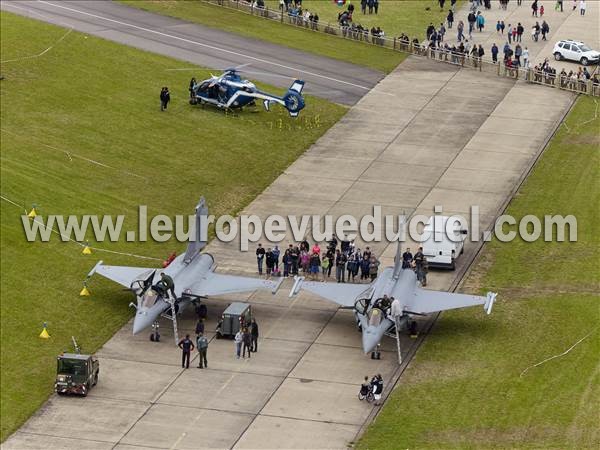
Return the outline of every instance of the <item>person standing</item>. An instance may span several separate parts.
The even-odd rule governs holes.
[[[243,346],[242,357],[244,358],[246,357],[246,353],[248,354],[248,358],[251,358],[252,341],[252,337],[248,329],[249,328],[244,328],[243,331],[242,338]]]
[[[454,21],[454,14],[452,10],[449,10],[447,17],[448,29],[451,29]]]
[[[457,28],[457,38],[458,42],[461,42],[464,38],[464,24],[462,20],[461,19],[458,23]]]
[[[521,65],[522,48],[518,43],[515,47],[514,51],[514,55],[517,62],[520,67]]]
[[[380,264],[379,260],[373,255],[371,255],[369,263],[369,270],[370,280],[373,281],[377,278],[378,274],[378,268]]]
[[[190,93],[190,97],[192,100],[195,96],[195,94],[196,80],[193,76],[190,81],[189,88]]]
[[[272,251],[273,257],[273,271],[275,276],[280,276],[279,263],[280,254],[280,250],[278,246],[276,245],[275,245]]]
[[[557,0],[556,7],[555,5],[555,9],[557,12],[560,8],[560,12],[563,12],[563,0]]]
[[[585,15],[586,9],[586,1],[584,0],[580,0],[579,6],[580,10],[580,15],[583,16]]]
[[[199,361],[198,368],[207,368],[207,354],[208,340],[203,333],[199,333],[196,339],[196,347],[199,354]]]
[[[477,27],[480,33],[481,32],[482,32],[484,28],[485,24],[485,20],[483,15],[479,13],[478,14],[476,18]]]
[[[415,269],[418,281],[421,282],[422,286],[425,287],[427,283],[426,276],[428,268],[427,261],[423,251],[422,247],[420,247],[414,256],[415,265]]]
[[[253,352],[257,352],[258,345],[257,344],[258,339],[259,335],[259,329],[255,319],[253,318],[251,322],[250,332],[251,336],[251,343],[252,341],[251,350]]]
[[[383,392],[383,380],[381,376],[381,374],[377,374],[372,378],[371,383],[371,388],[374,395],[375,401],[375,405],[378,406]]]
[[[336,279],[338,283],[345,283],[345,270],[347,258],[339,249],[336,252],[336,258],[335,262],[336,266]]]
[[[234,338],[234,340],[236,348],[236,353],[237,359],[239,359],[241,355],[242,346],[243,340],[243,334],[241,329],[239,329]]]
[[[179,348],[182,349],[182,368],[189,368],[191,350],[192,352],[194,349],[194,345],[190,338],[188,333],[185,338],[181,340],[178,344]]]
[[[525,47],[522,53],[523,63],[523,67],[526,69],[530,68],[529,67],[529,54],[528,49],[529,48]]]
[[[269,279],[273,271],[274,260],[273,259],[273,254],[271,248],[268,248],[265,254],[266,268],[266,274]]]
[[[549,26],[547,22],[544,20],[542,23],[541,28],[542,40],[547,40],[546,37],[550,30],[549,31]]]
[[[410,268],[413,260],[413,255],[410,250],[410,248],[407,248],[405,252],[402,255],[402,268],[405,269]]]
[[[499,50],[496,44],[497,43],[493,43],[491,50],[492,58],[494,64],[497,63]]]
[[[167,106],[170,101],[170,93],[168,87],[163,87],[160,94],[161,106],[161,111],[167,110]]]
[[[469,29],[468,27],[469,39],[472,39],[472,33],[475,27],[475,26],[477,19],[474,13],[472,12],[470,12],[467,19],[468,19]]]
[[[204,333],[205,329],[204,319],[203,318],[199,318],[197,322],[195,327],[195,331],[196,335],[199,335]]]
[[[513,29],[512,25],[509,22],[507,30],[508,43],[510,44],[512,43],[512,39]]]
[[[534,0],[531,6],[532,12],[532,16],[538,17],[538,0]]]
[[[266,253],[264,248],[263,248],[261,243],[259,243],[256,252],[258,271],[259,275],[262,275],[263,271],[263,264],[264,258]]]

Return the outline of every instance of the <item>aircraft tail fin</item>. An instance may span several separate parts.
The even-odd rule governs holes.
[[[305,106],[305,102],[302,93],[305,83],[303,80],[296,79],[292,84],[282,99],[285,107],[288,111],[291,117],[297,117],[299,113]]]
[[[208,209],[204,197],[201,197],[195,209],[195,235],[189,243],[184,257],[184,261],[187,265],[207,244],[208,226]]]

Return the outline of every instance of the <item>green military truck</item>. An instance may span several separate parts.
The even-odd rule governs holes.
[[[76,353],[63,353],[57,357],[57,374],[55,384],[55,392],[60,395],[67,394],[78,394],[86,397],[90,389],[97,384],[99,373],[99,362],[97,358],[91,355],[87,355]]]

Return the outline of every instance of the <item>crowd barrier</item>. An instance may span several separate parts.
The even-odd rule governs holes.
[[[237,10],[244,13],[318,33],[323,33],[343,39],[350,39],[366,45],[372,45],[387,48],[394,51],[415,55],[444,63],[466,67],[503,77],[587,95],[600,96],[600,84],[592,79],[588,80],[562,76],[558,73],[554,74],[532,68],[514,67],[506,67],[501,58],[495,63],[489,58],[481,58],[461,53],[454,53],[441,48],[432,49],[425,45],[390,37],[372,35],[368,30],[358,30],[354,27],[308,20],[301,16],[294,16],[289,14],[284,10],[265,7],[258,7],[252,2],[244,0],[201,0],[207,3],[230,9]]]

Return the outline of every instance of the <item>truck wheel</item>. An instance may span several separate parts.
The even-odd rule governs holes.
[[[223,336],[222,335],[220,332],[216,332],[216,336],[215,334],[216,339],[222,339]]]
[[[87,397],[89,390],[89,382],[86,382],[86,383],[83,388],[82,392],[82,396],[85,397]]]
[[[555,60],[558,61],[562,60],[562,56],[560,52],[555,52],[554,55]]]
[[[96,373],[94,377],[92,386],[96,386],[98,381],[98,375],[100,374]]]
[[[589,63],[588,59],[586,57],[582,57],[584,58],[581,58],[581,64],[585,66],[587,66]]]

